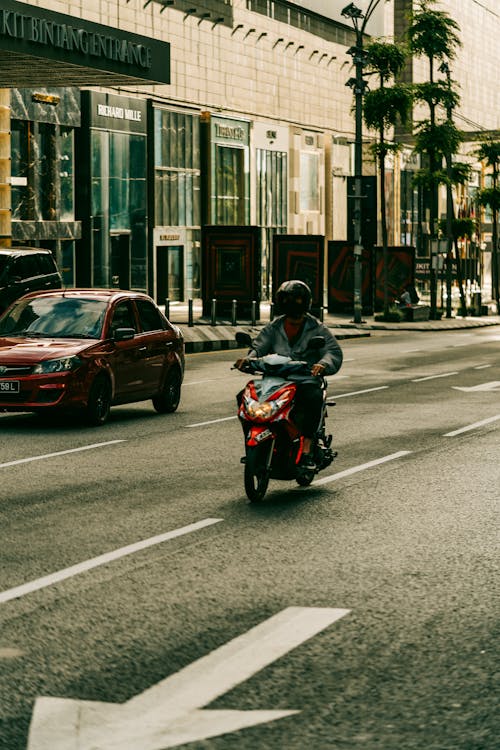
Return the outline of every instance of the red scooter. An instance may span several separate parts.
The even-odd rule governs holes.
[[[309,486],[316,474],[331,464],[338,452],[331,450],[332,436],[326,434],[327,407],[336,404],[326,398],[327,384],[325,378],[320,377],[323,396],[323,410],[319,428],[313,442],[313,455],[316,466],[315,470],[306,472],[298,466],[303,450],[303,439],[300,428],[300,415],[294,407],[294,401],[297,383],[317,380],[311,374],[310,367],[306,362],[294,361],[280,355],[273,354],[259,358],[249,359],[241,369],[245,372],[262,375],[261,380],[250,380],[239,396],[238,416],[242,425],[245,439],[245,455],[241,460],[244,465],[244,485],[248,499],[252,502],[261,502],[266,493],[270,479],[285,480],[295,480],[300,486]],[[237,339],[240,345],[251,346],[251,338],[246,334],[238,332]],[[324,344],[324,338],[319,336],[311,340],[312,348],[321,348]]]

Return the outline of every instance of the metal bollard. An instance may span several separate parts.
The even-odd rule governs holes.
[[[271,322],[274,318],[274,303],[270,303],[269,312],[270,320]]]
[[[171,299],[167,298],[165,300],[165,316],[166,316],[168,320],[170,316],[170,300]]]
[[[217,325],[216,318],[216,300],[214,297],[211,302],[211,323],[212,327]]]
[[[233,299],[232,302],[232,306],[231,325],[236,327],[237,323],[236,321],[237,317],[237,300]]]
[[[324,309],[322,305],[319,311],[319,319],[322,323],[324,320]]]
[[[256,304],[257,304],[255,300],[252,301],[251,314],[251,322],[252,326],[256,326]]]
[[[193,299],[189,298],[191,299],[188,299],[188,325],[189,327],[193,327],[194,323],[193,318]]]

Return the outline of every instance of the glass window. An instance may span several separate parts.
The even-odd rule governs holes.
[[[214,196],[215,204],[215,223],[231,225],[245,224],[245,153],[243,149],[215,145],[215,192]]]
[[[300,211],[319,211],[320,207],[319,186],[319,154],[311,152],[301,152],[300,157]]]
[[[164,322],[158,310],[152,303],[147,300],[137,300],[137,305],[141,327],[143,332],[159,330],[164,330],[165,326]]]
[[[28,155],[30,139],[30,123],[25,121],[13,120],[11,123],[11,194],[12,218],[18,220],[29,219],[28,173]]]
[[[189,114],[155,109],[155,164],[156,168],[155,197],[155,221],[156,225],[177,226],[199,226],[200,222],[199,182],[200,178],[199,131],[198,119]]]
[[[136,330],[135,318],[130,303],[126,302],[122,302],[117,304],[113,312],[110,327],[110,336],[114,336],[118,328],[132,328]]]
[[[60,166],[59,170],[60,184],[60,219],[68,221],[73,220],[74,216],[74,130],[70,128],[61,127],[60,136],[60,147],[59,160]]]
[[[109,165],[109,204],[110,230],[128,229],[129,225],[129,191],[130,169],[128,148],[130,135],[123,133],[110,133]]]
[[[38,265],[36,255],[32,256],[24,256],[17,258],[14,264],[13,273],[14,276],[18,276],[23,280],[32,278],[41,274]]]

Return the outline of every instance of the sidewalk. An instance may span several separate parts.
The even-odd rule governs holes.
[[[193,305],[193,326],[188,326],[188,303],[170,303],[169,320],[181,328],[185,341],[185,352],[189,353],[239,348],[234,336],[237,331],[246,331],[255,336],[261,327],[269,321],[269,303],[261,303],[260,308],[261,316],[254,327],[249,320],[237,320],[237,326],[232,326],[230,319],[218,320],[214,327],[210,320],[201,316],[201,303],[197,299]],[[464,329],[500,325],[500,316],[496,315],[463,318],[459,317],[445,318],[434,321],[427,321],[388,323],[376,322],[373,316],[362,316],[362,323],[358,324],[354,323],[352,313],[340,314],[332,314],[325,312],[323,321],[331,330],[338,340],[365,337],[369,337],[374,330],[396,331],[438,331]]]

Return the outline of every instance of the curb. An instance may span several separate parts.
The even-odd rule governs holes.
[[[211,327],[206,326],[193,328],[187,328],[181,325],[179,326],[185,341],[185,354],[237,349],[241,349],[235,338],[235,333],[240,330],[255,335],[259,329],[252,328],[223,326]],[[331,328],[337,340],[368,337],[372,334],[368,331],[352,329],[349,332],[341,331]]]

